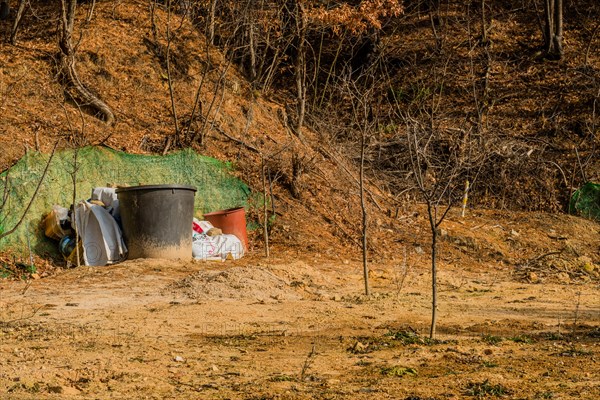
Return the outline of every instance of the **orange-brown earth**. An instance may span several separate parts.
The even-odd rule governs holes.
[[[600,399],[600,298],[599,293],[600,227],[597,223],[567,215],[468,209],[465,219],[454,209],[442,226],[439,267],[439,316],[437,341],[427,340],[430,310],[429,233],[422,206],[396,201],[376,180],[367,184],[370,218],[369,256],[372,297],[363,296],[362,269],[358,247],[360,224],[355,167],[318,134],[305,128],[302,142],[285,126],[281,104],[254,90],[216,49],[201,57],[188,49],[205,49],[202,36],[185,24],[177,31],[175,97],[180,115],[189,114],[205,65],[211,64],[201,97],[207,108],[216,93],[219,106],[208,118],[216,124],[198,149],[208,155],[234,162],[238,175],[259,192],[261,156],[233,138],[270,155],[270,169],[281,178],[274,188],[278,216],[272,228],[272,258],[263,259],[260,232],[253,232],[250,256],[236,262],[206,263],[186,261],[134,260],[110,267],[66,269],[38,261],[40,279],[0,280],[0,397],[19,399],[62,398],[330,398],[454,399],[499,396],[517,399]],[[117,124],[111,128],[65,101],[54,71],[55,40],[50,34],[57,16],[42,4],[34,18],[52,17],[49,24],[23,30],[17,47],[0,43],[1,165],[8,166],[29,149],[48,150],[59,136],[65,145],[82,130],[88,142],[139,153],[162,151],[173,129],[166,75],[152,49],[151,25],[146,2],[98,2],[92,24],[77,24],[82,33],[78,51],[80,77],[116,110]],[[302,156],[307,172],[296,182],[304,193],[300,198],[289,196],[292,154]],[[251,207],[249,217],[259,221],[261,210]],[[164,23],[166,16],[158,10],[155,18]],[[215,84],[226,68],[220,88]],[[10,25],[1,22],[3,36]]]

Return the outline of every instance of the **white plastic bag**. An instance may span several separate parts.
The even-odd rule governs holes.
[[[201,234],[196,236],[192,245],[192,254],[195,259],[206,260],[225,260],[230,257],[236,260],[244,256],[244,249],[242,243],[235,235],[225,234],[210,237],[205,234]]]

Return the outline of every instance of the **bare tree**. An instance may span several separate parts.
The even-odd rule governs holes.
[[[363,268],[365,291],[366,296],[370,296],[369,277],[369,273],[367,259],[367,240],[368,218],[365,200],[364,181],[365,148],[366,144],[366,133],[364,129],[362,129],[360,139],[360,178],[359,176],[360,184],[360,198],[362,221],[362,252]]]
[[[353,79],[350,71],[347,77],[342,81],[345,93],[349,98],[349,102],[351,106],[352,125],[350,128],[358,134],[359,147],[360,147],[358,184],[360,200],[361,214],[361,236],[363,271],[364,279],[365,295],[370,296],[368,257],[368,212],[366,196],[365,173],[365,162],[370,141],[375,134],[377,122],[373,114],[374,96],[375,90],[374,81],[371,76],[363,74],[357,79]]]
[[[461,167],[454,154],[445,154],[434,146],[439,142],[438,132],[432,131],[415,119],[406,118],[406,132],[413,179],[426,205],[428,219],[432,242],[431,247],[432,304],[431,315],[430,338],[434,338],[436,333],[437,315],[437,269],[439,228],[450,210],[457,200],[456,190],[461,181],[460,176]]]
[[[404,148],[408,155],[408,176],[413,182],[427,209],[427,216],[431,237],[431,279],[432,297],[430,339],[435,338],[436,332],[438,304],[437,281],[440,228],[452,207],[464,197],[463,183],[468,180],[472,183],[476,180],[477,170],[484,161],[485,150],[481,149],[476,155],[470,150],[473,146],[470,142],[477,140],[463,128],[448,127],[446,123],[441,123],[442,117],[441,109],[447,62],[441,67],[441,72],[433,71],[430,84],[433,89],[429,97],[415,110],[415,114],[396,103],[396,113],[404,123]]]

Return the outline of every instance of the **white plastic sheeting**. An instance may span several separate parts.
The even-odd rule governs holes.
[[[86,201],[82,201],[77,206],[75,212],[77,229],[83,245],[83,258],[85,265],[92,266],[101,266],[118,262],[126,259],[127,249],[123,239],[121,230],[113,217],[107,210],[100,206],[92,204]]]

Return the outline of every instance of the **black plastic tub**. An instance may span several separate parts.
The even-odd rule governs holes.
[[[120,188],[115,191],[118,197],[124,237],[125,242],[128,248],[128,259],[145,258],[186,259],[192,257],[192,225],[194,209],[194,199],[196,188],[192,186],[182,185],[166,185],[151,185]]]

